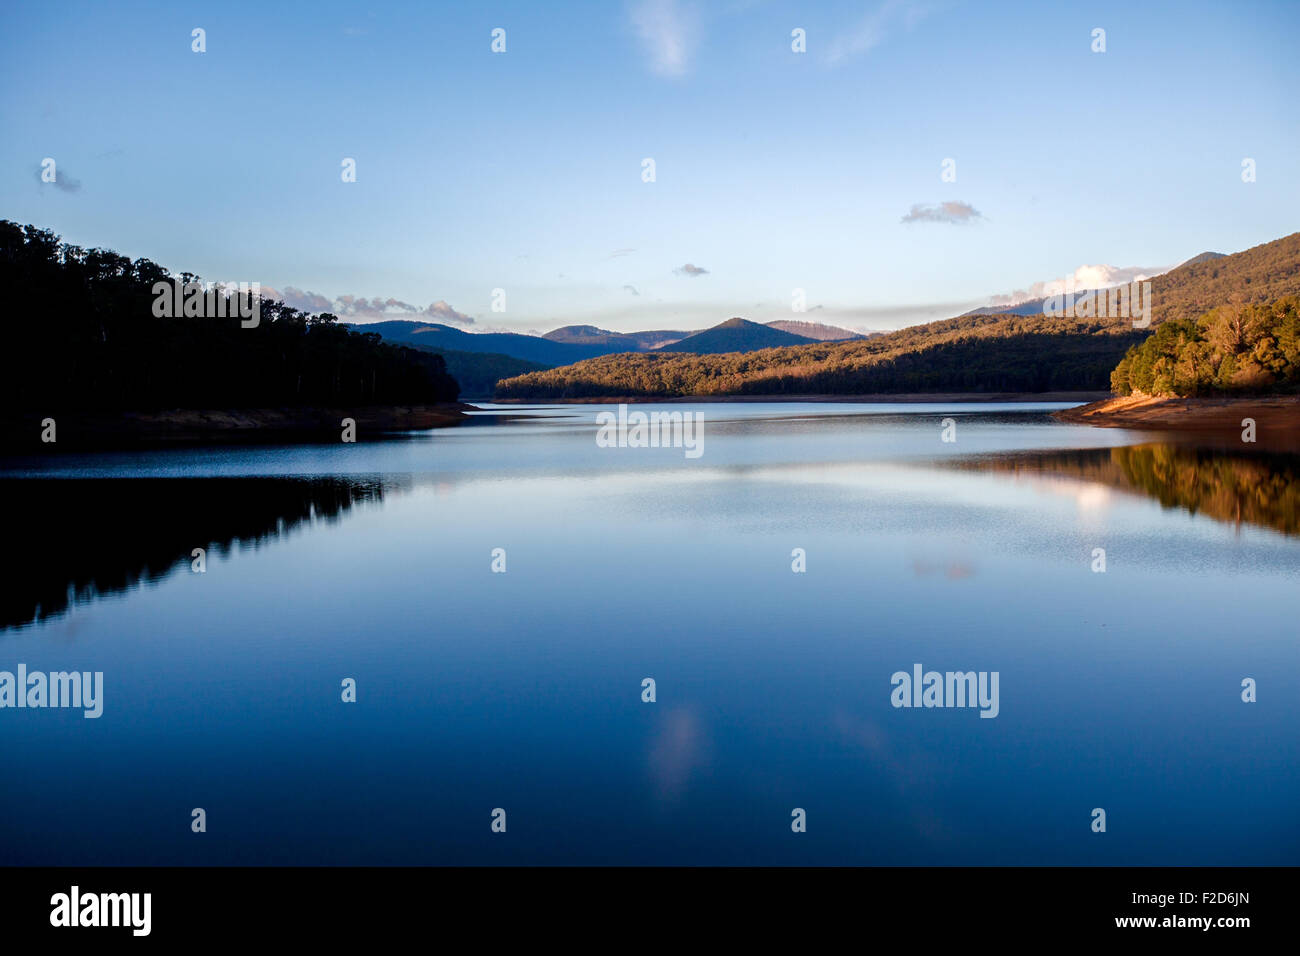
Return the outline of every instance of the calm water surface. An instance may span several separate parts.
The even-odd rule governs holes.
[[[1044,405],[711,404],[670,408],[704,413],[704,451],[597,448],[595,406],[489,407],[466,426],[368,443],[61,456],[0,462],[5,519],[0,669],[104,671],[104,716],[92,721],[71,710],[0,710],[0,864],[648,863],[653,864],[1291,864],[1300,863],[1299,470],[1294,459],[1196,452],[1138,433],[1055,424]],[[894,709],[889,677],[913,667],[1000,673],[1000,715],[981,720],[976,709]],[[193,807],[207,810],[208,833],[190,833]],[[191,572],[192,548],[208,548],[207,573]],[[1106,808],[1107,833],[1090,832],[1092,808]],[[1244,677],[1258,681],[1258,703],[1240,701]],[[957,441],[940,442],[940,419],[955,418]],[[507,834],[489,831],[495,807],[507,810]],[[340,702],[344,677],[357,680],[358,702]],[[807,810],[807,833],[790,832],[794,807]],[[492,549],[505,548],[507,573],[491,573]],[[806,550],[807,573],[791,573],[792,549]],[[656,680],[657,702],[640,701],[644,677]],[[1094,548],[1105,548],[1107,573],[1092,572]]]

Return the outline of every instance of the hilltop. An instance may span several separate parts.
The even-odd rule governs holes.
[[[695,333],[689,331],[657,330],[623,333],[606,330],[590,325],[574,325],[558,328],[542,336],[551,341],[573,344],[607,347],[608,352],[637,351],[646,351],[679,341]]]
[[[725,321],[704,331],[693,334],[678,342],[657,348],[655,352],[665,352],[703,354],[717,354],[733,352],[745,352],[775,347],[805,344],[815,341],[809,338],[736,317]]]
[[[793,320],[778,320],[766,323],[768,327],[788,332],[806,338],[817,341],[844,341],[864,338],[869,336],[831,325],[809,321]]]

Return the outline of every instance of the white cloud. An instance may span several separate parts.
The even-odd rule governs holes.
[[[1026,288],[991,297],[988,305],[1010,305],[1067,292],[1110,288],[1134,281],[1141,281],[1167,272],[1172,266],[1152,267],[1118,267],[1107,264],[1085,265],[1080,266],[1072,273],[1062,277],[1035,282]]]
[[[949,201],[936,204],[914,204],[908,214],[902,217],[901,223],[934,222],[956,224],[966,223],[984,218],[974,207],[967,203],[958,201]]]
[[[909,30],[932,11],[927,5],[903,0],[886,0],[849,30],[836,35],[830,44],[827,58],[830,63],[835,64],[870,51],[881,44],[889,34],[899,27]]]
[[[638,0],[629,11],[632,24],[649,59],[651,70],[663,76],[680,76],[687,72],[691,57],[698,42],[699,30],[698,18],[693,9],[682,5],[676,0]]]
[[[369,298],[344,295],[332,299],[323,295],[289,286],[280,291],[264,285],[261,290],[263,298],[282,301],[290,307],[309,313],[329,312],[346,321],[365,322],[398,319],[444,323],[451,322],[463,325],[474,324],[474,318],[458,311],[445,301],[439,300],[423,308],[392,298]]]

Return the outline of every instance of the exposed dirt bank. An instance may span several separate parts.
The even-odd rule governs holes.
[[[1244,418],[1255,421],[1256,445],[1279,450],[1300,451],[1300,396],[1241,398],[1157,398],[1146,396],[1115,397],[1053,413],[1058,420],[1079,424],[1172,432],[1198,439],[1213,439],[1227,446],[1234,446],[1249,450],[1251,444],[1243,440]]]

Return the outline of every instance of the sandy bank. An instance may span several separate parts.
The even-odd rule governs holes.
[[[1199,439],[1215,439],[1229,446],[1250,447],[1242,438],[1244,418],[1254,419],[1258,446],[1295,451],[1300,450],[1300,396],[1241,398],[1156,398],[1145,396],[1126,396],[1107,399],[1053,413],[1058,420],[1078,424],[1173,432]]]

